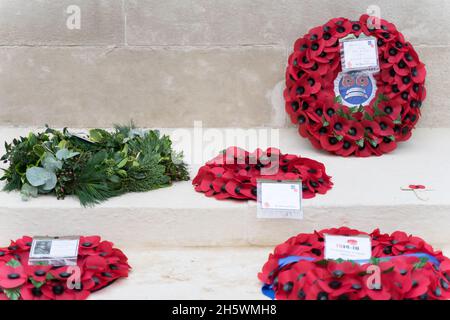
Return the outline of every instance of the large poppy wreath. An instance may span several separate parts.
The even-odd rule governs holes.
[[[433,300],[450,299],[450,260],[439,251],[435,251],[430,245],[421,238],[398,231],[391,234],[383,234],[377,229],[369,234],[356,230],[342,227],[337,229],[327,229],[309,234],[300,234],[277,246],[263,267],[262,272],[257,275],[264,284],[263,293],[274,299],[305,300],[337,300],[341,299],[360,300],[364,299],[381,300],[429,299]],[[324,260],[324,234],[352,236],[364,234],[371,236],[372,246],[372,259],[367,261]],[[367,268],[376,264],[380,273],[380,282],[368,285],[372,271]]]
[[[70,289],[67,284],[72,274],[67,266],[59,267],[46,266],[42,265],[29,266],[28,261],[32,238],[25,236],[20,239],[11,242],[8,247],[0,248],[0,300],[85,300],[91,292],[98,291],[120,278],[127,277],[130,269],[126,256],[118,249],[113,247],[113,243],[108,241],[102,241],[99,236],[80,237],[80,241],[77,264],[80,269],[80,284],[79,288]]]
[[[229,147],[220,154],[200,168],[197,175],[192,182],[197,192],[204,192],[207,197],[214,197],[219,200],[228,198],[257,200],[257,179],[285,180],[302,180],[303,198],[311,198],[317,194],[324,194],[332,188],[331,177],[326,174],[325,166],[321,163],[311,159],[289,154],[282,154],[279,149],[273,148],[269,148],[265,151],[258,149],[251,153],[243,149],[236,147]]]
[[[426,94],[424,85],[426,73],[425,66],[420,60],[411,43],[407,42],[393,24],[380,18],[380,28],[372,27],[369,15],[362,15],[358,21],[353,21],[343,18],[332,19],[324,25],[313,28],[303,37],[295,41],[293,53],[289,57],[286,73],[286,88],[284,93],[286,108],[292,122],[298,124],[300,135],[309,139],[313,146],[341,156],[355,156],[364,157],[386,153],[395,149],[398,142],[408,140],[420,116],[420,109]],[[335,95],[335,81],[342,69],[341,65],[339,40],[351,34],[357,37],[362,35],[375,37],[377,41],[380,68],[380,72],[374,76],[357,78],[348,75],[343,80],[347,86],[354,86],[365,90],[370,86],[371,91],[377,86],[372,98],[356,107],[345,106],[342,95]]]

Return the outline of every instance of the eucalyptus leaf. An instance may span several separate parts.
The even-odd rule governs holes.
[[[69,150],[64,148],[64,149],[59,150],[56,154],[56,158],[59,160],[66,160],[74,157],[80,154],[79,152],[73,152]]]
[[[41,186],[47,183],[48,180],[51,179],[50,172],[43,168],[39,167],[32,167],[26,170],[26,177],[28,181],[32,186],[36,187]]]
[[[55,173],[51,172],[50,173],[49,178],[43,186],[41,186],[42,190],[46,191],[50,191],[54,189],[57,183],[57,177]]]
[[[38,193],[38,188],[30,185],[27,183],[26,183],[22,185],[21,192],[22,200],[26,201],[29,200],[30,197],[37,197]]]
[[[47,152],[45,157],[42,162],[42,166],[48,171],[50,172],[54,172],[57,170],[61,170],[62,168],[63,163],[50,153]]]

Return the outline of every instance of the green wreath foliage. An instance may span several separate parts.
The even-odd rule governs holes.
[[[6,154],[1,157],[2,161],[10,164],[0,179],[6,181],[5,191],[20,190],[23,199],[27,200],[31,197],[36,197],[40,194],[54,194],[59,200],[68,195],[75,195],[83,206],[92,206],[113,197],[129,192],[143,192],[168,186],[177,181],[189,180],[187,166],[183,161],[183,154],[175,152],[172,148],[172,143],[169,137],[165,135],[161,136],[158,130],[145,130],[137,128],[132,125],[126,126],[116,125],[113,132],[101,129],[92,129],[87,136],[73,134],[66,128],[61,131],[47,127],[46,132],[36,133],[31,133],[26,137],[15,139],[10,143],[5,143]]]

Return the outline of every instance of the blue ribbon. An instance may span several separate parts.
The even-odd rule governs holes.
[[[377,259],[381,261],[388,261],[395,258],[404,257],[408,257],[427,258],[429,262],[430,262],[437,267],[439,267],[440,263],[437,258],[431,255],[424,253],[413,253],[411,254],[406,254],[397,256],[381,257]],[[317,261],[318,259],[310,257],[300,256],[288,256],[278,260],[278,269],[280,269],[287,265],[301,261]],[[275,299],[275,292],[272,285],[264,284],[261,290],[263,294],[273,300]],[[359,260],[351,260],[351,261],[359,264],[363,264],[370,263],[370,259],[361,259]]]

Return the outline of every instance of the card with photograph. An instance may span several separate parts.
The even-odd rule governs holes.
[[[43,264],[57,266],[76,265],[77,261],[79,241],[79,237],[61,237],[57,238],[45,237],[34,237],[33,240],[30,252],[29,261],[29,265],[34,265]]]

